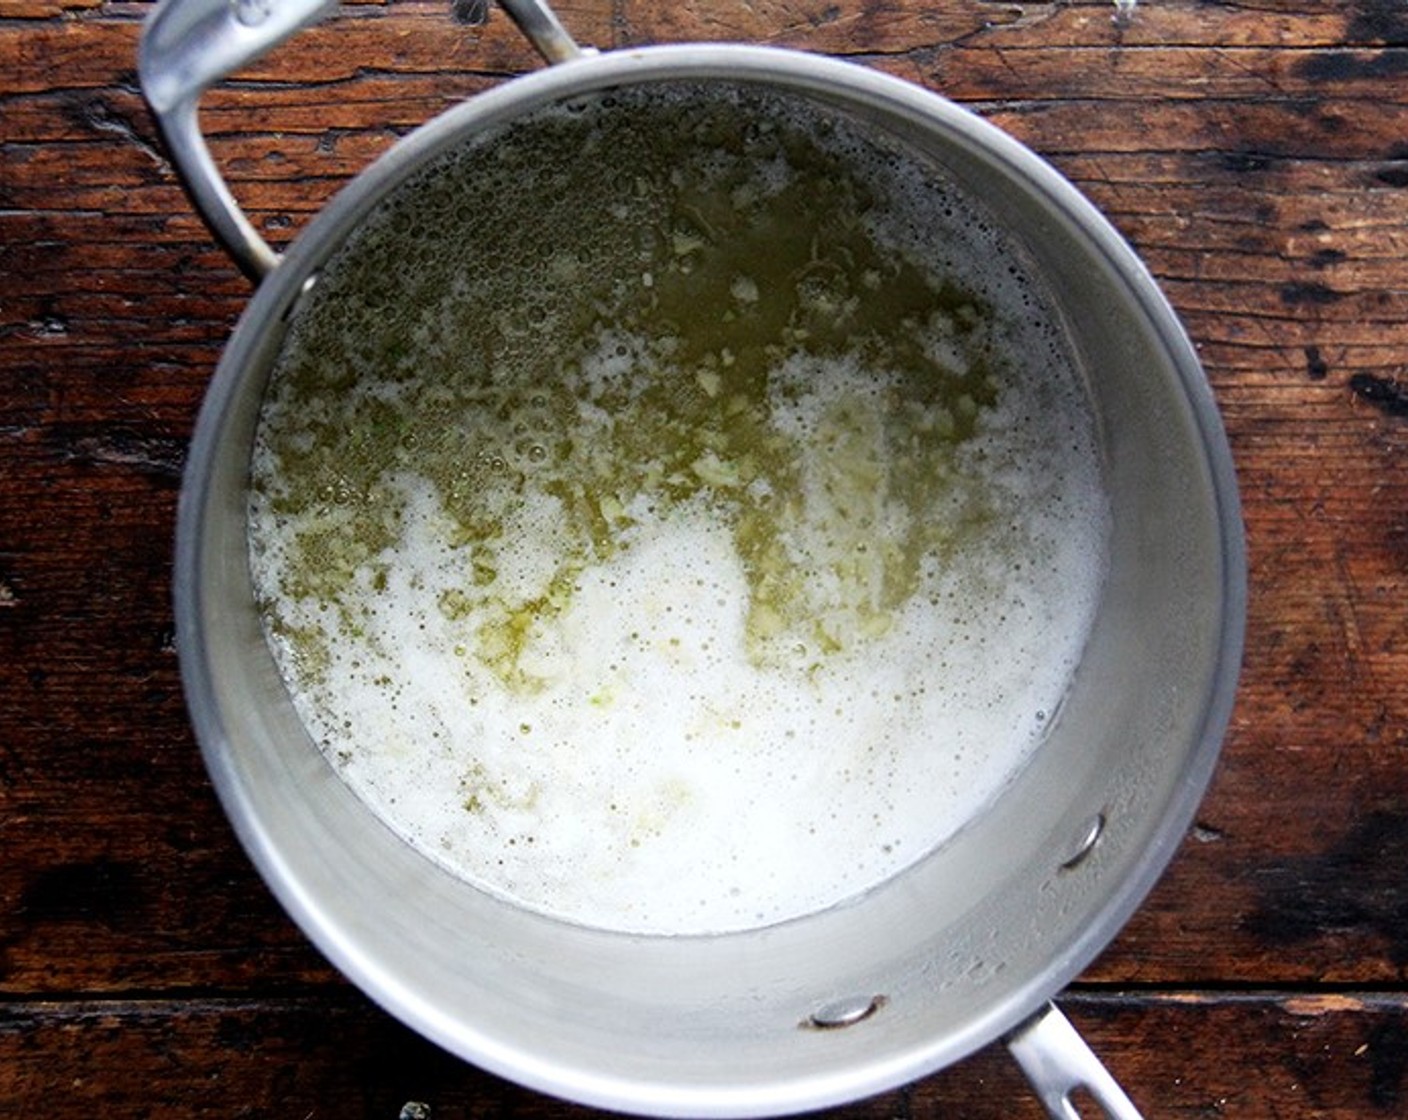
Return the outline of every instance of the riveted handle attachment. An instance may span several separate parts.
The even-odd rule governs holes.
[[[258,58],[335,7],[337,0],[162,0],[145,22],[139,49],[138,70],[143,93],[156,118],[175,165],[199,212],[245,274],[257,282],[277,265],[279,257],[254,228],[237,203],[212,158],[199,127],[198,100],[209,87]],[[501,0],[502,6],[548,62],[563,62],[582,53],[542,0]]]
[[[1060,1010],[1049,1002],[1043,1009],[1006,1037],[1006,1043],[1052,1120],[1082,1120],[1070,1095],[1077,1090],[1084,1090],[1111,1120],[1142,1120],[1141,1115],[1129,1098]]]

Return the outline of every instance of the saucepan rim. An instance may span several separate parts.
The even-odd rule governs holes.
[[[440,115],[404,138],[342,190],[308,225],[254,294],[222,355],[196,423],[179,501],[173,593],[182,679],[200,747],[223,807],[266,882],[310,939],[369,995],[417,1030],[484,1068],[548,1093],[617,1110],[676,1115],[736,1116],[796,1112],[850,1101],[903,1084],[955,1062],[1014,1028],[1078,975],[1127,922],[1175,855],[1211,779],[1234,703],[1244,640],[1247,597],[1245,548],[1235,473],[1213,394],[1183,327],[1144,264],[1096,207],[1053,167],[999,128],[934,92],[857,64],[787,49],[737,44],[674,44],[591,54],[503,82]],[[1046,967],[961,1039],[932,1039],[864,1069],[782,1086],[773,1100],[718,1091],[707,1101],[658,1085],[565,1069],[495,1045],[490,1031],[469,1032],[447,1025],[446,1015],[402,988],[356,937],[328,922],[315,893],[301,882],[268,834],[232,763],[238,736],[217,703],[202,601],[203,526],[211,511],[213,470],[219,448],[271,341],[294,310],[307,282],[368,210],[437,154],[483,130],[551,102],[613,87],[691,80],[722,80],[814,95],[839,104],[869,103],[961,145],[977,148],[1025,190],[1044,197],[1053,214],[1079,228],[1159,339],[1191,411],[1214,499],[1221,546],[1221,630],[1213,677],[1182,777],[1136,863],[1072,943],[1059,947]]]

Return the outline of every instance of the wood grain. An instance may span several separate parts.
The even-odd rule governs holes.
[[[0,1021],[0,1092],[18,1115],[155,1116],[175,1111],[188,1118],[374,1117],[394,1120],[411,1101],[427,1107],[434,1120],[484,1116],[590,1118],[609,1114],[559,1103],[452,1059],[353,994],[273,1000],[77,1001],[11,1004]],[[1408,1100],[1408,1008],[1401,997],[1223,995],[1190,991],[1176,996],[1078,995],[1067,1002],[1067,1012],[1147,1115],[1171,1118],[1310,1116],[1331,1120],[1400,1115]],[[968,1120],[1036,1120],[1041,1114],[1002,1048],[994,1046],[913,1085],[827,1113],[838,1120],[906,1120],[950,1115]]]
[[[687,40],[740,40],[834,53],[945,92],[1029,144],[1088,193],[1139,251],[1185,321],[1223,411],[1242,487],[1252,589],[1245,671],[1222,764],[1198,822],[1164,881],[1072,995],[1071,1013],[1152,1116],[1403,1116],[1408,1105],[1408,271],[1408,10],[1389,0],[1142,0],[1123,16],[1107,3],[576,0],[557,7],[569,29],[601,48]],[[147,4],[93,0],[0,0],[0,976],[0,1115],[395,1116],[405,1100],[427,1100],[437,1116],[583,1114],[447,1059],[366,1004],[309,947],[257,881],[216,805],[185,719],[169,600],[170,542],[185,446],[208,378],[250,290],[192,213],[135,86],[135,45]],[[259,228],[283,245],[360,169],[425,119],[538,62],[501,14],[467,26],[437,2],[356,4],[207,96],[203,117],[216,156]],[[1006,1057],[993,1053],[837,1116],[1035,1116]]]

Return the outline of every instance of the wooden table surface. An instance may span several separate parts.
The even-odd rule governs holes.
[[[1225,417],[1243,490],[1252,588],[1244,677],[1220,769],[1190,837],[1148,903],[1063,1000],[1068,1013],[1150,1117],[1408,1117],[1408,7],[1400,0],[1142,0],[1121,12],[1107,2],[974,0],[562,0],[558,14],[580,41],[603,47],[696,39],[771,43],[841,55],[947,93],[1031,145],[1084,189],[1146,258],[1195,339]],[[434,1116],[590,1116],[452,1060],[380,1012],[322,961],[271,899],[238,847],[209,787],[182,707],[169,598],[173,517],[188,436],[208,378],[250,289],[191,212],[136,88],[135,48],[146,3],[96,0],[0,0],[0,1117],[397,1117],[418,1101]],[[442,108],[538,63],[502,14],[476,4],[399,0],[353,6],[206,98],[205,121],[216,157],[260,228],[280,244],[379,151]],[[1037,1117],[1038,1111],[1006,1054],[994,1048],[904,1090],[835,1112],[844,1117]]]

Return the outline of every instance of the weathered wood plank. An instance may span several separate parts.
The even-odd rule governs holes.
[[[1285,50],[1383,45],[1396,34],[1392,13],[1385,11],[1383,19],[1352,19],[1336,1],[1250,5],[1179,3],[1140,3],[1122,18],[1112,4],[1099,0],[1071,3],[1008,3],[966,0],[940,5],[897,5],[874,2],[839,4],[818,0],[769,0],[759,3],[688,2],[664,6],[648,0],[624,0],[621,22],[626,43],[669,41],[747,41],[799,47],[831,53],[898,53],[922,48],[1036,42],[1059,48],[1169,44],[1190,47],[1274,46]]]
[[[606,1115],[523,1090],[449,1057],[351,994],[334,998],[242,1001],[27,1003],[0,1008],[0,1092],[18,1115],[132,1116],[174,1112],[189,1118],[328,1116],[394,1120],[409,1101],[426,1105],[433,1120],[488,1115],[507,1117]],[[1408,1007],[1401,996],[1352,995],[1288,998],[1191,993],[1175,998],[1079,993],[1063,1001],[1068,1014],[1147,1115],[1165,1117],[1237,1116],[1349,1120],[1398,1115],[1408,1100]],[[960,1116],[968,1120],[1033,1120],[1042,1114],[1008,1056],[995,1046],[914,1085],[824,1114],[839,1119]]]

